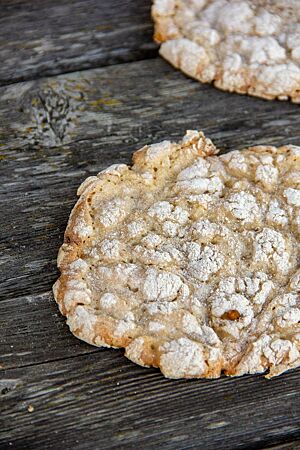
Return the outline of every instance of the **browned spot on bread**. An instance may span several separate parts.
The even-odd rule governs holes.
[[[238,320],[241,316],[239,312],[236,310],[230,310],[226,312],[221,316],[221,319],[235,321],[233,320]]]

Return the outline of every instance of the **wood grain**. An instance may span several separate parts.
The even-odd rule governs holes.
[[[300,448],[300,441],[298,440],[296,441],[292,441],[288,443],[284,444],[277,445],[275,446],[267,447],[265,450],[268,448],[268,450],[296,450]]]
[[[295,370],[286,376],[269,381],[255,376],[247,376],[240,379],[223,379],[212,381],[173,381],[164,379],[156,370],[137,367],[125,359],[121,351],[104,349],[95,353],[4,372],[2,380],[2,395],[5,399],[2,411],[4,421],[1,428],[2,442],[12,442],[12,448],[70,448],[81,449],[105,448],[154,449],[160,446],[165,449],[183,448],[228,449],[256,449],[280,442],[287,435],[295,440],[299,435],[300,392],[296,388],[300,370]],[[27,411],[31,405],[33,412]],[[55,447],[55,442],[61,445]]]
[[[100,350],[73,338],[65,322],[65,318],[61,315],[50,291],[44,294],[21,297],[0,302],[0,327],[1,331],[0,348],[0,365],[2,369],[20,368],[26,366],[39,364],[60,359],[64,359],[85,353],[91,353]]]
[[[28,0],[12,0],[8,2],[0,1],[0,84],[8,84],[18,81],[32,79],[43,76],[69,72],[76,70],[80,70],[128,61],[132,61],[151,57],[157,53],[157,47],[152,40],[152,24],[150,18],[150,12],[151,2],[144,0],[40,0],[36,2]]]
[[[244,146],[258,142],[269,142],[276,143],[299,140],[299,106],[288,102],[271,102],[250,97],[222,92],[208,85],[204,85],[192,80],[175,70],[160,58],[74,73],[0,88],[0,134],[1,152],[7,149],[58,147],[82,141],[92,141],[94,146],[114,144],[116,147],[123,143],[132,144],[131,149],[145,140],[179,137],[187,127],[195,127],[203,129],[215,138],[222,147]]]

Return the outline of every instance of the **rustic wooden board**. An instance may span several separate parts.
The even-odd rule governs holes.
[[[32,79],[46,75],[51,75],[127,61],[131,61],[151,57],[156,53],[157,46],[152,42],[152,24],[150,18],[150,10],[151,2],[146,0],[41,0],[37,1],[23,0],[12,0],[8,2],[0,1],[0,84],[9,84],[16,81]]]
[[[145,369],[134,365],[124,358],[121,351],[104,349],[95,353],[6,371],[2,379],[2,395],[4,399],[2,410],[3,422],[1,426],[2,442],[13,442],[12,448],[72,448],[81,449],[106,448],[154,449],[160,446],[165,449],[187,448],[220,449],[245,449],[260,448],[281,442],[288,435],[291,440],[299,436],[300,393],[297,387],[299,371],[293,371],[287,376],[270,381],[254,376],[246,376],[239,380],[231,379],[187,381],[165,380],[155,369]],[[33,412],[27,411],[30,406],[34,408]]]
[[[300,123],[299,106],[224,93],[189,79],[155,56],[157,47],[151,42],[152,25],[149,17],[150,1],[90,0],[42,0],[38,3],[22,0],[0,1],[0,85],[20,80],[31,80],[0,87],[0,268],[1,274],[0,297],[0,385],[1,411],[0,448],[149,449],[160,447],[167,449],[258,449],[289,450],[300,447],[300,395],[298,387],[299,368],[271,381],[257,376],[209,381],[173,381],[164,379],[157,370],[140,368],[125,359],[122,351],[96,348],[79,341],[71,335],[53,300],[51,286],[57,276],[55,260],[78,185],[86,177],[115,162],[130,162],[131,153],[144,144],[165,139],[179,139],[188,128],[202,128],[224,152],[259,143],[300,143]],[[76,70],[80,71],[47,78],[41,76]],[[91,70],[82,70],[102,65],[108,66]]]
[[[113,66],[22,83],[0,88],[0,133],[1,155],[7,148],[13,158],[12,149],[26,149],[52,147],[61,147],[72,143],[70,150],[74,150],[73,144],[81,141],[89,141],[99,148],[112,144],[118,147],[125,142],[131,150],[147,140],[179,137],[187,127],[200,127],[215,138],[222,148],[242,147],[257,142],[266,142],[275,143],[299,141],[299,105],[276,101],[272,102],[245,96],[226,93],[207,85],[202,85],[186,77],[159,58],[149,60]]]
[[[8,369],[34,365],[50,361],[69,358],[80,354],[98,351],[98,349],[73,338],[66,325],[65,320],[58,310],[51,291],[50,292],[1,301],[0,304],[0,327],[1,331],[0,350],[0,362],[1,368]]]
[[[285,444],[281,444],[277,446],[268,447],[269,450],[290,450],[299,449],[300,447],[300,441],[292,441],[290,442]]]

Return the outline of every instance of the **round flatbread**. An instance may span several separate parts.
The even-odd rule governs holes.
[[[61,275],[54,287],[55,298],[72,332],[81,339],[96,346],[124,347],[128,358],[141,365],[159,367],[166,377],[219,377],[222,371],[231,376],[268,371],[270,377],[300,364],[300,304],[299,300],[300,280],[299,257],[300,207],[300,147],[289,145],[280,147],[258,146],[217,156],[216,146],[200,132],[189,130],[179,144],[166,141],[145,147],[133,154],[133,165],[117,164],[84,181],[77,192],[80,197],[71,214],[65,234],[65,240],[59,252],[58,263]]]
[[[155,24],[155,41],[162,42],[160,53],[165,59],[188,75],[204,83],[211,83],[223,90],[253,95],[267,99],[291,100],[300,103],[300,1],[294,0],[155,0],[152,9],[152,14]]]

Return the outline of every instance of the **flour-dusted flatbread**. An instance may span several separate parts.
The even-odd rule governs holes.
[[[166,377],[219,377],[222,371],[231,376],[268,371],[268,377],[300,365],[300,301],[299,237],[300,227],[300,148],[290,145],[279,147],[259,146],[218,156],[215,146],[199,132],[189,130],[180,143],[163,142],[145,147],[134,154],[132,167],[122,164],[114,165],[85,181],[78,190],[80,197],[71,214],[58,260],[61,275],[54,287],[55,298],[72,332],[79,338],[97,346],[125,347],[127,357],[138,364],[159,367]]]
[[[162,43],[160,53],[165,59],[188,75],[204,83],[211,83],[223,90],[272,99],[277,98],[283,100],[290,99],[294,102],[300,103],[300,1],[296,0],[160,0],[155,0],[151,11],[155,22],[155,40]]]

